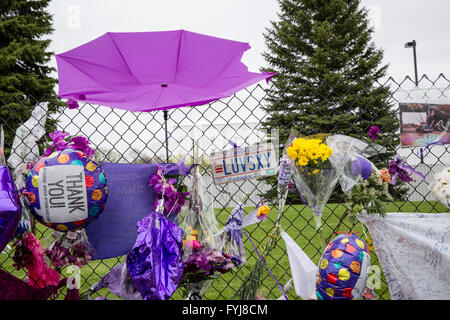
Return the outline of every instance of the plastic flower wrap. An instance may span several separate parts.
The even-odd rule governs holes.
[[[4,249],[14,236],[16,230],[21,218],[22,207],[19,196],[19,192],[17,191],[15,183],[8,167],[2,163],[1,154],[0,155],[0,253]],[[0,154],[1,152],[1,141],[0,143]]]
[[[206,202],[206,193],[198,167],[196,166],[191,180],[192,184],[190,191],[191,199],[189,205],[182,209],[182,215],[184,215],[181,225],[184,232],[183,237],[183,250],[184,272],[182,286],[189,291],[189,299],[195,300],[200,299],[202,294],[208,289],[212,279],[215,279],[219,274],[228,272],[235,266],[229,255],[222,251],[223,245],[222,237],[216,236],[219,234],[218,225],[213,209],[212,204]]]
[[[366,179],[371,175],[372,171],[375,166],[367,159],[379,153],[383,153],[387,150],[380,145],[363,141],[359,139],[344,135],[334,135],[328,138],[328,142],[333,148],[346,151],[344,155],[341,151],[339,156],[343,167],[342,173],[339,179],[339,181],[342,191],[348,196],[355,184],[359,183],[361,177]]]
[[[342,173],[339,179],[340,184],[343,191],[347,197],[346,205],[347,209],[344,213],[342,218],[336,227],[337,230],[344,219],[348,214],[350,222],[355,222],[355,216],[363,211],[367,213],[375,213],[384,215],[386,208],[386,202],[393,200],[388,190],[389,183],[391,182],[391,175],[387,169],[383,169],[379,170],[368,158],[376,154],[372,151],[383,152],[383,148],[376,144],[370,143],[351,137],[343,135],[336,135],[329,138],[331,145],[339,145],[341,150],[346,150],[345,156],[342,160],[344,164]]]
[[[345,162],[346,150],[340,148],[337,143],[333,143],[333,148],[329,143],[330,135],[318,135],[305,137],[301,137],[297,132],[293,131],[289,137],[287,142],[285,152],[290,159],[290,163],[293,174],[294,181],[302,199],[313,211],[317,229],[321,228],[321,213],[324,206],[328,200],[338,181]]]
[[[165,300],[169,299],[178,287],[180,281],[183,275],[182,244],[182,237],[183,231],[175,224],[171,222],[159,211],[154,211],[142,219],[136,224],[138,235],[134,245],[127,255],[126,262],[132,285],[140,292],[144,300]]]
[[[434,175],[433,179],[430,184],[430,188],[436,199],[443,203],[446,207],[450,209],[450,167],[447,167],[438,173]]]
[[[29,284],[34,287],[43,288],[49,285],[57,285],[60,280],[61,276],[58,272],[47,265],[44,258],[44,250],[40,241],[35,237],[33,233],[26,233],[23,237],[14,243],[15,250],[13,258],[14,263],[14,267],[18,270],[25,267],[28,271]]]
[[[80,230],[75,232],[65,233],[55,231],[52,235],[55,240],[50,245],[44,252],[45,255],[53,266],[57,268],[62,268],[71,265],[75,265],[81,268],[85,265],[88,264],[91,259],[90,253],[92,248],[87,247],[89,243],[86,238],[86,234]]]

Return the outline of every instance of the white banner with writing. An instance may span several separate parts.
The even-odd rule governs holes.
[[[39,172],[39,193],[40,209],[35,210],[48,222],[57,223],[62,223],[82,220],[88,217],[88,212],[86,188],[84,167],[79,165],[63,165],[57,166],[42,167]]]

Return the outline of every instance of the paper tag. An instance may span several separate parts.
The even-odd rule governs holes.
[[[77,235],[76,232],[70,231],[69,230],[66,234],[67,238],[71,240],[75,240],[77,239]]]
[[[88,217],[87,197],[84,168],[79,165],[66,165],[60,166],[42,167],[39,172],[39,189],[40,209],[35,210],[48,222],[57,223],[62,223],[82,220]]]

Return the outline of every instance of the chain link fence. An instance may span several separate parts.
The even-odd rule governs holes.
[[[101,161],[127,163],[175,162],[192,148],[193,141],[198,142],[201,170],[209,186],[206,196],[213,202],[218,221],[223,226],[231,211],[238,203],[244,193],[249,196],[246,211],[250,212],[259,201],[260,195],[272,187],[263,180],[250,180],[215,186],[210,179],[209,155],[215,150],[230,149],[229,139],[240,145],[248,145],[267,139],[270,134],[262,129],[261,124],[268,116],[263,108],[266,102],[266,88],[262,85],[256,85],[227,98],[203,106],[172,109],[167,112],[167,123],[163,111],[143,113],[131,112],[88,104],[81,105],[78,109],[63,108],[60,112],[48,116],[57,122],[57,129],[75,135],[82,135],[88,138],[96,150],[95,159]],[[398,108],[398,102],[449,102],[450,81],[442,74],[432,80],[424,74],[417,85],[409,76],[400,81],[391,78],[377,85],[390,88],[392,106]],[[317,265],[322,249],[311,210],[307,207],[287,202],[281,222],[282,227],[300,246]],[[203,299],[230,299],[248,275],[259,258],[248,240],[244,239],[247,258],[247,263],[234,272],[225,273],[213,281]],[[430,193],[426,182],[418,181],[407,184],[406,201],[389,203],[389,211],[420,212],[444,212],[445,207],[436,202]],[[418,148],[397,148],[397,152],[405,158],[409,165],[430,177],[442,167],[450,165],[449,146],[430,146],[425,157],[421,156]],[[345,208],[344,204],[327,204],[323,214],[323,231],[326,239],[332,237],[336,226],[340,224],[338,231],[368,233],[360,223],[354,225],[346,219],[341,220]],[[265,259],[272,272],[283,285],[292,278],[285,245],[283,239],[277,239],[276,247]],[[92,261],[81,269],[81,292],[88,289],[113,267],[126,259],[122,256],[113,259]],[[246,232],[252,237],[260,252],[272,234],[277,209],[275,205],[272,212],[265,221],[246,228]],[[375,252],[371,251],[372,267],[369,277],[378,299],[390,299],[389,291]],[[261,277],[258,295],[267,299],[277,299],[283,294],[266,270]],[[7,116],[2,118],[0,123],[12,133],[21,122],[10,109],[10,103],[21,103],[18,99],[13,101],[0,101],[0,107]],[[7,248],[0,255],[0,267],[21,279],[26,279],[26,273],[13,267],[13,249]],[[35,232],[45,245],[52,231],[39,224]],[[118,299],[106,289],[102,289],[91,297],[104,296],[108,299]],[[288,293],[289,299],[299,299],[291,289]],[[181,294],[177,291],[171,299],[182,299]],[[63,270],[64,275],[69,276],[72,270]],[[63,298],[66,294],[64,289],[57,298]],[[364,110],[364,103],[359,107]],[[96,223],[101,223],[101,218]]]

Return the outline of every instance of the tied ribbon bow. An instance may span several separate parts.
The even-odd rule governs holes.
[[[426,180],[424,175],[411,167],[407,165],[405,159],[398,155],[396,155],[395,159],[389,161],[389,171],[392,175],[392,184],[396,184],[398,178],[403,181],[405,182],[409,182],[413,180],[410,176],[410,173],[417,175],[420,178],[425,181]]]

